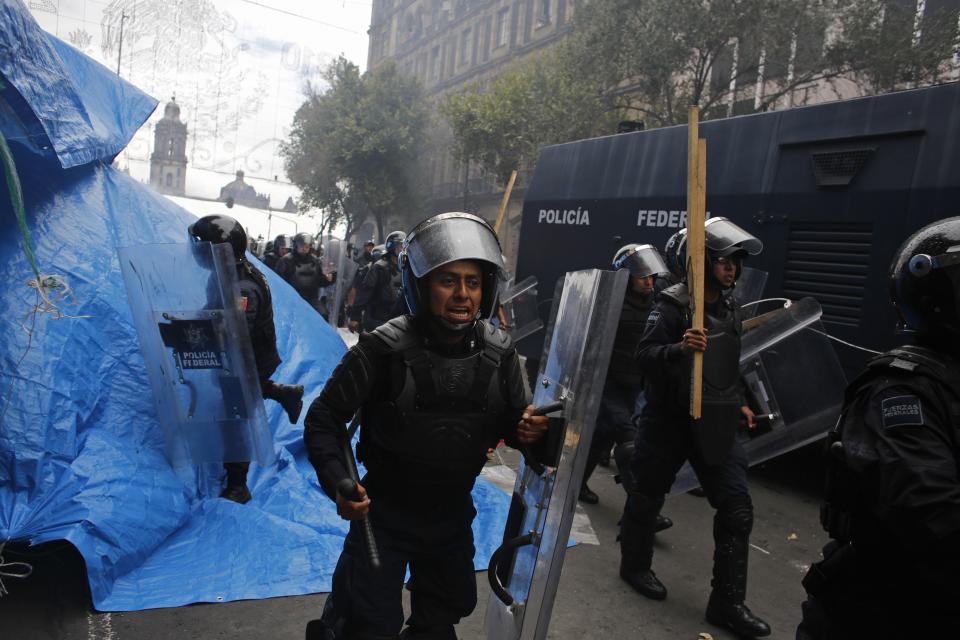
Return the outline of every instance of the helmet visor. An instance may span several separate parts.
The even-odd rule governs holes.
[[[486,223],[474,215],[465,213],[448,213],[435,216],[415,227],[406,240],[406,256],[415,277],[420,278],[442,265],[459,260],[479,260],[487,262],[496,267],[499,276],[503,278],[503,266],[501,250],[497,237]]]
[[[707,219],[705,226],[705,242],[707,249],[720,257],[728,256],[739,251],[743,251],[750,255],[757,255],[763,250],[763,243],[753,235],[747,232],[734,223],[723,217]]]
[[[636,246],[618,259],[616,267],[629,269],[631,276],[644,277],[669,273],[669,269],[657,250],[653,245],[646,244]]]

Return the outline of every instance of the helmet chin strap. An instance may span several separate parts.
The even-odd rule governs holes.
[[[431,314],[431,319],[444,330],[457,334],[463,333],[469,330],[475,326],[476,318],[462,323],[457,323],[451,322],[445,319]]]

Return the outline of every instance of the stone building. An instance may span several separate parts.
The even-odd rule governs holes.
[[[218,200],[227,203],[229,207],[235,204],[254,208],[265,209],[269,209],[269,196],[264,194],[257,193],[254,187],[248,184],[244,180],[244,173],[241,169],[236,172],[236,179],[221,188]]]
[[[369,36],[368,68],[372,69],[389,60],[395,61],[401,71],[418,78],[428,99],[435,104],[448,92],[461,89],[470,84],[493,78],[504,71],[509,63],[553,44],[567,32],[576,6],[582,0],[374,0]],[[465,210],[476,213],[493,223],[505,186],[475,167],[465,170],[449,150],[452,137],[448,130],[436,129],[430,142],[431,153],[426,166],[430,184],[428,208],[424,215],[451,210]],[[521,209],[527,175],[520,175],[513,190],[507,217],[499,232],[510,264],[514,264]]]
[[[185,185],[187,158],[186,153],[187,125],[180,120],[180,107],[173,97],[164,107],[164,116],[154,126],[154,148],[150,161],[150,185],[160,193],[179,196],[185,195]]]

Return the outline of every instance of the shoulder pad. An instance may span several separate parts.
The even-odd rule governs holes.
[[[680,284],[673,285],[663,290],[660,294],[664,299],[684,308],[688,308],[690,304],[690,299],[686,283],[678,283]]]
[[[494,325],[488,321],[479,321],[480,331],[484,346],[495,350],[501,353],[505,353],[514,348],[512,339],[508,332]]]
[[[907,345],[894,348],[871,359],[868,365],[868,369],[891,368],[915,373],[926,376],[945,383],[950,387],[960,387],[960,375],[956,361],[946,355],[927,348],[915,345]]]
[[[419,343],[419,337],[412,321],[412,317],[408,315],[402,315],[388,321],[369,333],[370,337],[376,339],[390,351],[395,352],[401,352]]]

